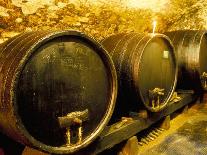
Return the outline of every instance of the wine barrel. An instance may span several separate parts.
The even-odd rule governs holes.
[[[103,49],[101,45],[91,38],[79,32],[73,31],[61,31],[57,32],[45,31],[38,31],[34,32],[27,32],[19,35],[0,45],[0,130],[17,141],[40,150],[51,153],[60,154],[72,153],[86,146],[94,140],[101,132],[108,122],[112,114],[115,103],[117,91],[117,85],[116,72],[112,61],[107,52]]]
[[[207,90],[207,66],[206,62],[207,58],[207,32],[203,30],[199,31],[200,30],[178,30],[180,31],[175,31],[167,32],[166,35],[169,36],[173,43],[174,44],[178,62],[178,78],[177,89],[193,89],[199,95],[202,91]]]
[[[160,111],[165,108],[173,93],[176,83],[177,67],[176,58],[174,53],[174,49],[169,38],[164,35],[160,34],[122,33],[120,34],[112,35],[102,41],[102,44],[111,56],[114,62],[117,73],[119,83],[118,102],[115,109],[118,111],[113,114],[119,116],[121,110],[126,116],[129,111],[137,111],[140,109],[146,108],[152,112],[156,112]]]

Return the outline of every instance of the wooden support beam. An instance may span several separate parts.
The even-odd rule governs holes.
[[[110,126],[107,126],[102,133],[94,142],[84,149],[83,149],[76,153],[76,155],[95,155],[113,147],[115,145],[126,140],[128,140],[125,146],[121,152],[124,155],[123,152],[136,153],[138,150],[132,148],[137,145],[139,145],[136,143],[138,143],[136,137],[132,137],[141,131],[148,128],[148,127],[164,118],[163,127],[161,128],[168,128],[169,126],[170,115],[179,109],[180,109],[185,106],[191,102],[195,100],[195,96],[192,94],[187,93],[189,94],[182,94],[178,95],[181,96],[182,100],[178,102],[174,103],[175,102],[169,103],[168,107],[167,107],[160,112],[158,113],[152,113],[144,111],[140,113],[138,113],[134,112],[132,117],[130,118],[125,118],[118,122]],[[27,147],[25,147],[24,151],[20,153],[22,153],[22,155],[49,155],[49,154]],[[8,148],[4,145],[2,145],[3,151],[1,150],[0,151],[4,152],[4,148]],[[6,150],[3,155],[7,155]],[[1,143],[1,139],[0,138],[0,143]],[[6,144],[5,143],[5,140],[4,143],[1,144]],[[136,148],[138,149],[138,146]],[[135,155],[137,154],[132,154]]]
[[[23,152],[22,151],[22,155],[51,155],[46,153],[45,153],[32,148],[26,146]]]
[[[160,112],[158,113],[149,113],[148,111],[146,116],[146,112],[143,116],[145,117],[140,117],[140,113],[136,112],[131,113],[131,119],[125,119],[110,126],[106,127],[104,131],[102,133],[99,138],[86,148],[79,151],[77,154],[92,155],[94,155],[102,152],[103,151],[113,147],[115,145],[126,140],[135,135],[139,132],[145,129],[146,129],[153,124],[173,113],[191,102],[195,100],[195,96],[191,93],[187,93],[185,94],[183,93],[178,95],[182,98],[179,102],[173,103],[175,102],[170,102],[168,106]],[[165,118],[168,119],[170,118]]]
[[[182,114],[187,114],[188,112],[189,106],[187,105],[185,106],[184,107],[182,112],[184,113]]]
[[[167,130],[170,128],[170,115],[167,116],[166,115],[160,126],[160,128]]]
[[[125,145],[122,149],[118,154],[119,155],[138,155],[139,151],[138,146],[138,141],[136,136],[131,137],[128,141],[127,141]]]

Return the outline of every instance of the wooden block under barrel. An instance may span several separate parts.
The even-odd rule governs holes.
[[[51,155],[37,150],[29,147],[25,147],[24,152],[23,150],[22,155]],[[1,155],[1,154],[0,153],[0,155]]]
[[[139,150],[138,147],[138,141],[136,136],[134,136],[128,140],[125,145],[119,153],[118,155],[138,155]]]

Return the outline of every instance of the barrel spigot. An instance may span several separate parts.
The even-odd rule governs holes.
[[[205,89],[207,88],[207,73],[205,72],[203,72],[201,76],[202,83]]]
[[[82,123],[88,120],[89,118],[89,113],[87,108],[86,110],[82,111],[77,111],[69,113],[65,116],[61,117],[58,117],[58,121],[61,128],[66,128],[66,145],[69,146],[74,144],[71,144],[71,127],[74,126],[78,126],[78,140],[76,144],[80,144],[82,142],[83,134],[83,130]]]
[[[149,90],[149,97],[152,107],[152,108],[156,109],[154,108],[159,108],[160,104],[160,97],[163,96],[164,96],[164,89],[160,88],[154,88],[153,90]]]

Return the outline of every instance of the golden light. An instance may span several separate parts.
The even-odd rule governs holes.
[[[154,36],[156,28],[157,24],[157,21],[155,20],[153,20],[153,32],[152,32]]]
[[[145,9],[149,9],[155,12],[159,12],[167,7],[167,6],[170,2],[170,0],[123,0],[122,3],[126,6],[130,8],[136,8]]]

